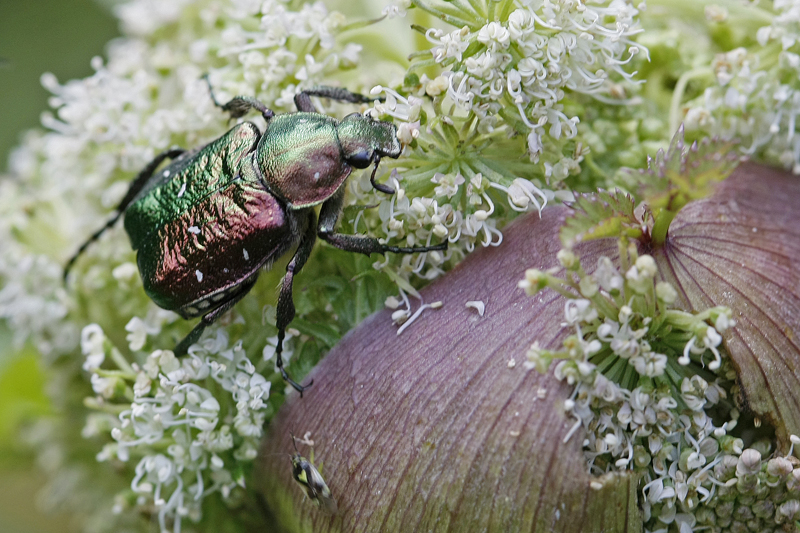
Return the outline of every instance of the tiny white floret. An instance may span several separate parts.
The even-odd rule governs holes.
[[[468,308],[474,308],[477,312],[480,317],[484,316],[485,310],[485,305],[483,301],[478,300],[476,301],[467,301],[465,305]]]

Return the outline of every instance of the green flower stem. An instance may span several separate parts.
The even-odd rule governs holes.
[[[503,21],[507,20],[510,14],[515,8],[515,4],[514,0],[499,0],[495,2],[489,2],[489,10],[490,8],[489,20],[498,20]]]
[[[136,372],[127,360],[119,351],[116,347],[112,346],[110,350],[110,356],[116,366],[123,372],[127,379],[134,380],[136,379]]]
[[[459,12],[468,14],[474,17],[478,17],[485,18],[485,14],[482,9],[483,6],[474,0],[469,0],[468,5],[461,0],[451,0],[449,3],[458,8]]]
[[[479,157],[471,157],[467,159],[468,164],[477,169],[486,177],[490,177],[495,182],[504,185],[509,185],[512,180],[495,171],[486,165],[484,161]]]
[[[575,299],[576,297],[575,293],[567,289],[572,287],[568,285],[564,285],[564,281],[549,274],[546,274],[547,279],[546,286],[551,289],[568,299]]]
[[[382,21],[384,17],[380,17],[375,19],[365,20],[359,20],[351,22],[345,25],[340,28],[339,32],[342,33],[349,31],[357,30],[365,28]]]
[[[769,24],[774,20],[775,14],[765,9],[756,6],[752,3],[745,3],[734,0],[650,0],[647,4],[648,10],[658,9],[659,14],[666,10],[672,13],[680,13],[683,20],[705,20],[705,7],[713,5],[723,7],[727,10],[730,18],[742,18],[750,22]]]
[[[408,75],[416,71],[426,69],[424,68],[433,67],[437,65],[436,61],[432,57],[430,50],[425,50],[427,51],[417,52],[410,54],[408,59],[411,60],[421,57],[431,56],[431,58],[426,60],[418,61],[414,61],[408,70]]]
[[[460,139],[458,131],[451,125],[443,122],[442,126],[442,130],[445,136],[447,145],[453,147],[458,145]]]
[[[504,107],[497,113],[506,123],[511,125],[517,133],[527,136],[529,131],[527,127],[521,119],[518,114],[515,107],[510,108]]]
[[[448,23],[458,28],[465,26],[469,27],[473,32],[481,27],[473,23],[471,25],[470,21],[465,20],[453,14],[448,13],[442,10],[435,9],[421,0],[413,0],[413,5]]]
[[[670,105],[669,118],[669,131],[677,131],[682,119],[681,105],[684,97],[686,88],[689,82],[694,79],[707,78],[714,79],[714,71],[709,67],[705,66],[688,71],[682,74],[677,83],[673,92]]]
[[[125,411],[130,409],[130,405],[111,403],[98,401],[97,397],[85,397],[83,400],[83,404],[86,408],[116,416]]]
[[[605,317],[612,317],[615,321],[619,313],[619,306],[599,291],[589,299],[594,305],[600,314]]]
[[[678,212],[666,209],[662,209],[655,215],[653,228],[651,234],[651,242],[655,245],[662,245],[666,240],[670,224]]]

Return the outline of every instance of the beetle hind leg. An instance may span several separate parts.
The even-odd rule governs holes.
[[[174,159],[183,154],[186,150],[175,148],[160,153],[149,163],[144,167],[132,182],[126,194],[115,209],[115,213],[102,228],[97,231],[82,244],[73,256],[69,259],[64,268],[63,279],[66,280],[72,267],[81,254],[107,230],[112,227],[151,179],[155,171],[165,159]]]
[[[182,357],[188,353],[188,348],[193,344],[197,342],[206,328],[210,323],[205,321],[205,317],[199,322],[187,336],[183,338],[173,350],[176,357]]]

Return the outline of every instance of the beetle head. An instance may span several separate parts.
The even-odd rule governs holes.
[[[354,168],[367,168],[374,160],[384,157],[398,158],[402,150],[397,134],[396,127],[390,123],[375,120],[357,113],[353,113],[345,117],[338,125],[337,132],[346,162]]]

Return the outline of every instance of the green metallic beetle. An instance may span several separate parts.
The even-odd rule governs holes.
[[[219,138],[196,150],[171,149],[160,154],[137,175],[109,222],[86,241],[66,265],[64,278],[79,255],[124,213],[124,226],[134,249],[146,294],[160,307],[174,311],[186,319],[202,317],[199,323],[175,348],[176,355],[184,355],[210,325],[246,295],[254,285],[260,271],[297,245],[293,258],[287,266],[278,297],[276,364],[283,378],[302,394],[305,388],[291,379],[283,368],[282,347],[286,329],[296,314],[292,296],[293,279],[306,263],[317,237],[342,250],[363,253],[412,253],[446,249],[447,242],[425,247],[399,247],[383,245],[374,237],[335,233],[335,226],[343,206],[346,180],[353,168],[366,168],[375,163],[370,182],[378,191],[393,195],[393,189],[375,182],[375,172],[382,157],[399,158],[401,149],[394,125],[354,113],[339,121],[316,111],[310,97],[316,96],[354,103],[366,103],[372,99],[339,88],[321,87],[301,92],[294,99],[298,112],[276,115],[256,98],[237,96],[224,105],[218,103],[208,83],[213,103],[237,119],[252,109],[259,111],[268,124],[263,134],[252,122],[241,122]],[[158,167],[169,158],[173,162],[157,172]],[[319,205],[319,222],[314,209]]]

